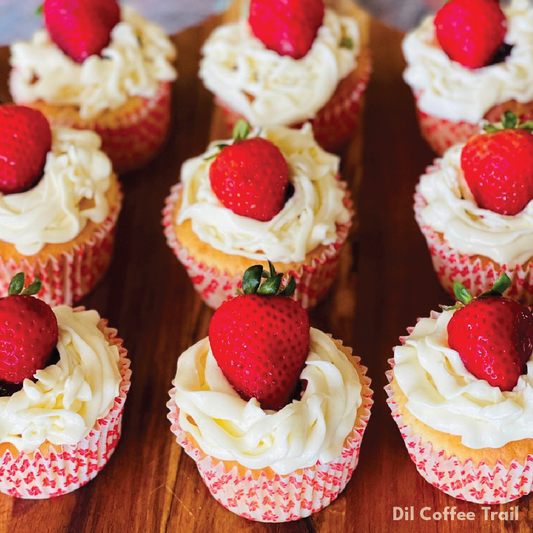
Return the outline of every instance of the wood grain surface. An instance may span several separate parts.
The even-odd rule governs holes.
[[[95,480],[74,493],[49,501],[23,501],[0,495],[0,533],[59,532],[223,532],[390,532],[458,532],[478,530],[490,532],[527,532],[533,528],[533,514],[528,497],[518,501],[520,521],[485,520],[480,506],[456,500],[434,489],[416,472],[385,402],[385,372],[392,348],[409,325],[450,300],[438,285],[425,244],[412,215],[412,196],[416,181],[433,156],[418,134],[411,94],[400,78],[404,66],[400,48],[401,34],[372,21],[370,25],[370,42],[374,59],[374,72],[367,94],[364,125],[360,139],[349,152],[343,166],[343,177],[353,185],[363,177],[359,193],[359,225],[343,254],[341,272],[329,297],[311,313],[311,324],[345,341],[368,367],[375,394],[371,420],[363,441],[360,463],[344,493],[328,508],[306,520],[278,526],[249,522],[224,509],[210,496],[192,461],[175,442],[166,417],[166,401],[179,354],[207,334],[211,312],[196,295],[185,272],[166,245],[160,222],[162,205],[171,185],[178,181],[181,162],[202,152],[210,138],[221,136],[220,116],[213,108],[212,99],[197,78],[200,45],[221,19],[213,18],[174,37],[179,50],[174,129],[163,151],[149,166],[124,178],[125,204],[119,221],[114,260],[105,278],[83,304],[96,309],[118,329],[131,355],[133,373],[132,386],[126,406],[122,439],[113,457]],[[424,506],[442,512],[447,505],[476,513],[475,522],[423,521],[417,514]],[[0,50],[0,98],[7,100],[8,51]],[[415,521],[393,521],[393,507],[415,506]],[[512,507],[494,506],[500,512]],[[365,146],[361,157],[361,137]]]

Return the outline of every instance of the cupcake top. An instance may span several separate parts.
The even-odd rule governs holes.
[[[225,253],[260,260],[268,260],[287,263],[304,260],[307,253],[321,245],[327,245],[336,241],[337,224],[347,224],[350,219],[350,212],[344,204],[345,192],[344,185],[338,180],[339,158],[322,150],[314,139],[311,126],[307,123],[300,131],[282,127],[264,129],[258,134],[260,138],[269,140],[279,148],[288,165],[288,178],[295,191],[272,219],[264,221],[237,214],[223,205],[212,189],[209,171],[221,141],[212,143],[204,155],[186,161],[182,168],[181,177],[183,188],[182,201],[177,218],[178,225],[189,219],[194,232],[200,240]]]
[[[291,125],[313,118],[332,96],[339,82],[355,69],[360,48],[360,38],[357,23],[353,18],[339,15],[330,9],[326,9],[322,24],[309,52],[302,58],[296,59],[288,55],[281,55],[265,46],[263,42],[254,35],[247,20],[221,26],[212,33],[202,50],[204,56],[201,62],[200,75],[206,87],[210,90],[223,102],[242,115],[254,126]]]
[[[418,96],[418,105],[421,110],[432,115],[450,120],[478,123],[492,107],[510,100],[514,100],[523,103],[533,100],[533,8],[529,0],[512,0],[510,4],[502,7],[507,20],[506,44],[513,47],[504,61],[476,69],[470,69],[451,59],[440,46],[437,40],[433,16],[426,18],[422,24],[406,36],[403,43],[403,50],[407,63],[404,79]]]
[[[57,349],[60,359],[55,363],[36,371],[33,380],[25,379],[21,390],[8,397],[0,397],[0,443],[10,443],[20,451],[32,452],[45,442],[55,445],[74,445],[88,435],[98,419],[107,416],[114,403],[114,398],[118,395],[121,378],[118,367],[119,355],[117,346],[111,345],[100,328],[101,319],[96,311],[74,310],[66,305],[53,308],[58,324],[58,336]]]
[[[501,447],[510,442],[533,437],[533,357],[529,357],[526,364],[526,372],[521,374],[513,390],[506,391],[474,376],[466,367],[459,353],[449,345],[448,325],[457,310],[448,310],[441,313],[432,313],[431,317],[420,320],[408,337],[404,338],[405,344],[394,349],[394,378],[407,399],[406,407],[414,417],[433,429],[461,437],[462,444],[473,449]]]
[[[523,263],[533,256],[533,201],[529,202],[519,213],[511,216],[480,207],[474,198],[465,180],[461,164],[461,156],[465,144],[461,143],[451,148],[421,178],[416,191],[423,197],[424,205],[419,209],[422,222],[443,235],[444,240],[461,253],[487,257],[500,264],[512,267]]]
[[[203,339],[180,356],[175,381],[175,400],[180,412],[180,426],[193,436],[203,452],[223,460],[233,460],[250,469],[270,468],[280,474],[287,474],[297,469],[331,461],[340,455],[345,440],[353,428],[358,408],[362,403],[362,386],[358,374],[353,365],[330,337],[317,329],[311,328],[309,350],[300,378],[306,385],[303,394],[277,411],[263,410],[255,397],[245,401],[231,386],[214,358],[208,338]]]
[[[26,255],[36,254],[47,244],[69,242],[79,235],[89,221],[101,224],[107,217],[110,210],[106,194],[111,185],[112,171],[110,160],[100,149],[101,141],[98,135],[89,131],[81,131],[63,128],[52,128],[52,147],[46,158],[44,173],[36,185],[25,191],[12,194],[0,194],[0,240],[14,245],[19,253]]]
[[[41,100],[49,104],[61,106],[70,105],[79,107],[80,116],[85,119],[95,118],[103,111],[120,107],[131,97],[151,98],[155,96],[160,83],[174,80],[177,76],[173,63],[177,52],[161,27],[147,21],[129,6],[122,6],[121,11],[121,21],[112,29],[110,44],[102,50],[101,56],[93,55],[80,64],[69,57],[54,43],[46,29],[36,32],[30,42],[15,43],[11,48],[11,64],[13,68],[11,79],[11,90],[16,102],[32,102]]]

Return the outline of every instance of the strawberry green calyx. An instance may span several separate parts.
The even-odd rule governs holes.
[[[514,112],[510,111],[505,111],[502,115],[501,124],[501,128],[493,124],[486,124],[483,128],[485,132],[490,133],[500,132],[506,130],[519,129],[528,131],[533,133],[533,121],[530,121],[519,124],[518,118]]]
[[[235,125],[233,129],[233,144],[246,140],[248,138],[251,131],[251,127],[249,123],[243,119],[239,119]],[[216,144],[217,152],[211,155],[204,158],[204,161],[208,161],[217,157],[224,148],[231,145],[228,143],[220,143]]]
[[[353,40],[349,37],[343,37],[339,43],[340,47],[350,49],[348,50],[353,50],[354,46]]]
[[[37,15],[39,16],[43,14],[43,6],[42,4],[38,6],[35,11],[35,15]]]
[[[284,273],[277,273],[273,264],[268,260],[269,267],[269,271],[264,270],[263,265],[255,265],[247,269],[243,275],[242,288],[242,294],[251,295],[255,294],[263,296],[292,296],[296,288],[296,283],[292,275],[284,286],[283,281]]]
[[[22,295],[23,296],[32,296],[37,294],[41,289],[42,285],[40,280],[37,275],[35,279],[31,284],[24,288],[25,284],[25,274],[22,272],[18,272],[12,279],[8,289],[8,296]]]

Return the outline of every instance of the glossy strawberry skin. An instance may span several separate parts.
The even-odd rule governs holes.
[[[452,0],[444,5],[437,14],[434,21],[437,39],[444,52],[453,60],[458,62],[467,68],[474,69],[488,65],[504,41],[507,28],[507,23],[504,13],[496,0]]]
[[[224,148],[212,163],[209,170],[211,187],[217,197],[223,205],[237,214],[262,221],[268,221],[281,211],[286,199],[286,191],[289,183],[287,162],[278,148],[271,142],[265,139],[256,137],[235,143]]]
[[[99,55],[104,48],[109,44],[111,31],[120,20],[120,8],[116,0],[45,0],[43,6],[45,25],[52,40],[61,50],[75,61],[81,63],[91,55]]]
[[[10,105],[2,105],[0,109],[0,193],[7,194],[22,192],[32,187],[42,175],[47,155],[51,148],[52,138],[50,126],[44,115],[39,111],[22,106]]]
[[[479,135],[468,141],[461,153],[461,165],[465,179],[479,207],[490,210],[503,215],[515,215],[522,211],[533,197],[533,134],[525,130],[510,129],[492,133]]]
[[[448,324],[448,342],[450,347],[458,352],[467,370],[477,378],[485,380],[491,385],[505,391],[511,391],[516,385],[519,377],[526,372],[525,365],[533,353],[533,315],[528,308],[515,301],[502,297],[489,297],[482,299],[477,299],[456,311]]]
[[[0,300],[0,380],[12,383],[20,383],[26,378],[31,379],[37,370],[44,368],[58,342],[58,325],[56,317],[49,305],[33,296],[16,295],[7,297]]]
[[[287,55],[297,59],[304,57],[311,48],[324,18],[324,5],[323,0],[251,0],[249,12],[249,24],[255,36],[263,42],[267,48],[274,51],[283,56]]]
[[[263,409],[279,410],[292,401],[299,390],[300,382],[299,378],[309,352],[310,331],[308,316],[299,303],[285,296],[276,296],[242,295],[225,302],[215,313],[210,324],[209,337],[212,352],[220,368],[234,389],[246,400],[256,398]]]

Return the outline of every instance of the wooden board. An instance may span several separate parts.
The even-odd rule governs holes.
[[[533,510],[528,497],[518,501],[520,521],[485,521],[480,506],[452,499],[428,485],[415,471],[385,401],[387,359],[406,328],[440,304],[449,302],[433,273],[428,252],[412,215],[412,197],[415,181],[433,156],[418,134],[412,97],[400,78],[404,66],[400,48],[401,34],[372,21],[370,25],[370,42],[374,58],[374,74],[368,90],[363,134],[343,163],[343,177],[355,185],[357,168],[363,167],[358,228],[343,254],[341,271],[331,294],[311,315],[312,324],[344,340],[362,358],[373,381],[375,403],[363,446],[359,465],[345,492],[327,509],[300,522],[276,526],[248,522],[227,511],[209,495],[191,459],[183,453],[170,432],[165,405],[179,354],[206,334],[212,312],[197,297],[185,273],[165,243],[160,222],[163,201],[171,185],[178,181],[180,164],[187,158],[201,154],[210,138],[221,136],[220,116],[213,112],[212,97],[202,86],[197,77],[200,45],[221,19],[214,18],[177,35],[179,77],[175,97],[175,127],[165,148],[153,163],[123,180],[126,197],[118,228],[114,261],[105,279],[83,303],[98,310],[124,338],[132,360],[133,383],[126,406],[122,439],[113,458],[95,480],[76,492],[51,501],[23,501],[0,495],[0,533],[9,532],[199,532],[340,532],[459,532],[472,530],[526,532],[533,523]],[[475,522],[425,521],[417,516],[413,522],[393,521],[393,506],[443,511],[446,506],[457,506],[459,511],[476,511]],[[0,98],[7,100],[7,49],[0,50]],[[495,506],[495,510],[507,510],[511,506]],[[361,141],[364,137],[364,151],[361,157]]]

